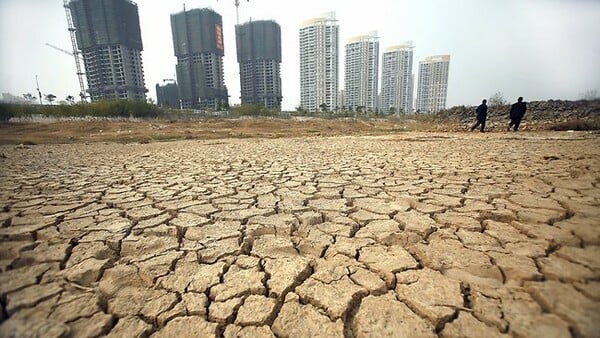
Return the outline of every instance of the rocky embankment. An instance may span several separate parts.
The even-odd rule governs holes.
[[[582,100],[576,101],[555,100],[539,101],[527,102],[527,111],[522,124],[524,130],[545,130],[558,128],[562,124],[569,123],[575,129],[583,129],[575,127],[579,125],[589,126],[584,129],[598,129],[591,126],[600,126],[600,100]],[[458,122],[462,126],[474,122],[475,118],[475,106],[456,106],[440,112],[436,114],[436,118],[446,122]],[[507,122],[511,104],[488,106],[488,129],[494,130],[497,129],[501,130],[505,128]],[[573,123],[576,121],[580,123]]]

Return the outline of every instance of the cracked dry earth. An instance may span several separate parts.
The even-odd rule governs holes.
[[[181,337],[185,336],[266,337],[600,337],[600,140],[598,135],[573,133],[480,134],[408,134],[392,136],[191,141],[148,144],[90,144],[18,146],[0,146],[0,207],[0,263],[1,337],[41,336],[46,337]]]

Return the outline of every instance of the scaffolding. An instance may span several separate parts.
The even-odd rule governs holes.
[[[65,10],[72,46],[73,51],[72,54],[74,58],[76,66],[77,73],[80,89],[80,97],[82,102],[85,102],[87,97],[85,88],[84,83],[84,71],[82,73],[81,60],[77,44],[76,34],[76,30],[74,26],[72,17],[69,5],[70,0],[63,0],[63,6]]]

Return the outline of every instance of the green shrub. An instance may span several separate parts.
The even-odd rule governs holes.
[[[31,105],[9,104],[0,104],[0,121],[6,121],[13,117],[30,117],[34,115],[40,115],[48,117],[83,117],[90,116],[94,117],[149,118],[154,118],[160,116],[161,110],[157,106],[141,101],[137,101],[115,100],[116,101],[101,101],[93,103],[80,103],[72,105]]]
[[[9,105],[7,104],[0,103],[0,121],[8,121],[12,117],[12,113]]]

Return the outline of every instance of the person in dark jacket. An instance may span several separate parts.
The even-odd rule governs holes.
[[[479,126],[481,126],[480,128],[480,132],[484,132],[487,116],[487,104],[486,106],[487,101],[488,100],[484,99],[481,104],[477,107],[476,111],[477,115],[476,119],[477,119],[475,123],[470,129],[472,131]]]
[[[510,120],[507,131],[508,130],[509,132],[512,126],[515,133],[518,129],[522,119],[526,111],[526,104],[527,103],[523,102],[523,97],[519,97],[518,102],[514,103],[511,107],[510,114],[509,113]]]

